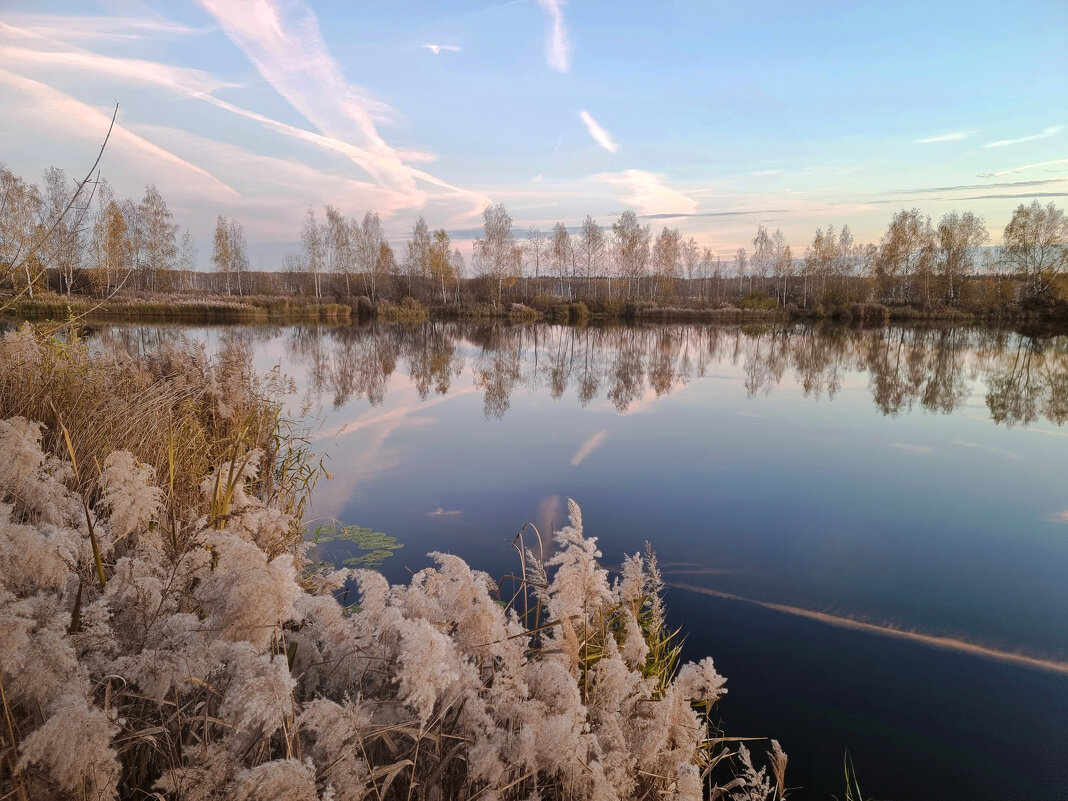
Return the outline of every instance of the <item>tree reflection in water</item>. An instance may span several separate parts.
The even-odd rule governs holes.
[[[253,345],[283,336],[287,360],[304,368],[309,393],[338,407],[358,397],[376,406],[384,401],[391,376],[398,370],[410,380],[420,398],[449,394],[469,363],[474,386],[483,393],[485,417],[498,420],[508,412],[515,389],[546,390],[556,400],[571,391],[583,407],[603,396],[622,414],[650,392],[659,398],[723,365],[741,367],[747,396],[769,395],[790,375],[807,398],[834,400],[847,374],[865,374],[874,404],[884,416],[919,408],[948,414],[960,408],[979,381],[992,419],[1006,427],[1045,419],[1061,426],[1068,418],[1068,335],[1032,336],[992,329],[903,327],[862,328],[828,325],[703,326],[690,324],[603,327],[519,326],[434,321],[418,325],[388,324],[337,327],[223,328],[220,338]],[[178,327],[107,328],[94,333],[140,354],[184,333]]]

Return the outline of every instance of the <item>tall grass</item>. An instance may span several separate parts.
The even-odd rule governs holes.
[[[349,322],[354,315],[352,306],[336,303],[308,303],[302,298],[259,296],[244,297],[171,295],[156,293],[130,293],[102,300],[83,297],[69,297],[39,291],[33,299],[20,298],[2,305],[1,311],[24,319],[45,320],[67,320],[73,315],[90,319],[106,319],[197,322],[206,323],[251,323],[268,321],[316,321],[342,323]]]
[[[585,799],[782,799],[785,756],[774,742],[767,767],[756,769],[746,745],[711,728],[708,711],[726,689],[711,660],[679,666],[677,632],[665,628],[659,573],[653,553],[628,557],[619,580],[611,581],[573,503],[551,559],[517,541],[521,570],[510,597],[457,557],[435,553],[436,566],[393,588],[372,570],[333,570],[308,562],[299,533],[303,498],[318,474],[303,440],[284,427],[276,395],[286,387],[280,375],[256,376],[242,348],[226,345],[214,358],[188,344],[137,362],[119,353],[93,351],[73,333],[43,335],[24,327],[0,346],[0,798],[351,801],[477,799],[567,801]],[[343,606],[346,586],[356,590],[360,606]]]
[[[252,369],[249,350],[237,340],[229,340],[212,356],[201,346],[189,342],[166,346],[136,360],[120,349],[95,350],[70,327],[48,333],[26,326],[0,341],[0,419],[21,417],[44,424],[45,452],[67,456],[79,468],[80,482],[88,487],[98,485],[108,453],[127,450],[159,476],[170,509],[191,511],[202,508],[201,482],[219,465],[240,459],[247,452],[262,451],[265,464],[274,465],[257,479],[255,491],[262,497],[281,504],[287,512],[300,511],[306,494],[299,489],[315,479],[308,463],[308,449],[298,430],[282,416],[281,398],[291,387],[278,370],[262,375]]]

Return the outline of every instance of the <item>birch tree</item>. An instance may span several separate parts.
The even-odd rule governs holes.
[[[197,270],[198,252],[195,240],[188,229],[185,229],[179,239],[178,252],[178,260],[177,264],[178,268],[183,274],[183,279],[187,286],[191,284],[192,278],[192,274]]]
[[[112,285],[119,283],[118,276],[132,269],[130,247],[130,240],[127,234],[125,217],[108,184],[102,183],[97,192],[98,210],[95,216],[91,236],[90,254],[91,264],[91,279],[95,290],[102,294],[110,292]]]
[[[216,272],[223,274],[227,296],[231,296],[231,260],[230,233],[227,219],[220,214],[217,218],[213,239],[213,248],[211,262]]]
[[[747,262],[747,250],[743,247],[737,249],[735,256],[735,266],[739,282],[739,296],[741,296],[743,291],[743,282],[746,274]]]
[[[1034,299],[1045,299],[1051,295],[1056,281],[1068,271],[1068,222],[1063,211],[1051,203],[1043,207],[1037,200],[1029,206],[1021,205],[1015,209],[1004,231],[1001,255],[1002,261],[1023,280],[1027,297]]]
[[[177,226],[173,221],[173,216],[155,185],[148,185],[137,210],[143,256],[142,266],[151,285],[154,289],[159,275],[174,268],[178,253],[177,242]]]
[[[502,203],[487,207],[483,212],[484,236],[476,239],[473,244],[473,259],[480,276],[489,280],[496,285],[496,301],[501,302],[504,285],[517,279],[520,273],[522,252],[512,233],[512,219]]]
[[[546,258],[546,242],[545,237],[538,226],[532,225],[528,228],[527,237],[527,242],[524,254],[530,267],[528,277],[532,273],[536,284],[540,277],[544,259]]]
[[[247,244],[242,224],[238,220],[231,218],[228,222],[227,228],[230,262],[229,271],[235,274],[237,278],[237,286],[239,295],[243,295],[245,285],[250,267],[247,251]]]
[[[428,273],[436,291],[440,291],[443,306],[447,305],[449,294],[454,290],[459,277],[455,269],[454,259],[449,236],[446,230],[442,228],[435,231],[431,238],[427,252],[428,262]]]
[[[794,268],[793,257],[790,247],[786,242],[785,237],[778,228],[772,238],[774,259],[774,271],[777,280],[781,282],[781,303],[785,306],[788,301],[789,281],[793,276]]]
[[[707,282],[714,277],[718,278],[713,272],[718,261],[716,254],[710,248],[706,247],[702,251],[700,267],[701,277],[699,295],[703,298],[707,293]]]
[[[34,287],[43,271],[39,258],[33,252],[36,238],[42,231],[39,220],[41,201],[38,188],[0,165],[0,257],[0,276],[9,280],[16,289],[18,280],[24,280],[24,289],[32,300]]]
[[[929,217],[924,216],[919,209],[914,208],[910,210],[902,210],[893,216],[881,241],[878,257],[875,264],[876,278],[883,296],[893,300],[908,302],[918,281],[925,281],[925,295],[929,301],[929,287],[934,247],[934,236]]]
[[[647,271],[651,249],[651,232],[649,226],[641,226],[634,211],[626,210],[612,226],[613,238],[612,243],[618,270],[627,280],[627,299],[636,294],[640,295],[641,282]]]
[[[587,296],[591,294],[592,280],[601,267],[607,246],[607,238],[603,230],[590,215],[587,215],[583,223],[578,242],[578,255],[587,285]]]
[[[436,273],[432,261],[431,249],[433,244],[429,229],[423,216],[419,216],[413,228],[412,236],[407,245],[405,263],[405,273],[408,285],[408,295],[413,297],[413,282],[421,282],[430,279],[436,286],[441,276]]]
[[[351,229],[346,219],[332,205],[326,205],[324,209],[326,218],[324,236],[325,268],[327,272],[343,276],[345,283],[345,297],[351,296],[350,281],[354,266],[353,244],[351,234]]]
[[[701,250],[695,238],[691,236],[681,245],[681,256],[687,282],[687,297],[691,296],[695,279],[699,281],[699,274],[701,266]]]
[[[662,293],[667,294],[673,294],[678,276],[681,259],[681,246],[682,238],[679,229],[669,229],[665,226],[657,237],[653,247],[653,266],[655,278],[653,293],[654,298]]]
[[[125,220],[130,258],[130,267],[139,286],[143,288],[146,284],[145,273],[145,251],[144,244],[145,240],[143,220],[141,213],[140,205],[130,198],[124,198],[119,203]]]
[[[313,279],[314,294],[317,300],[322,298],[321,276],[324,265],[323,240],[322,231],[316,219],[314,209],[310,206],[306,212],[301,234],[301,240],[303,251],[303,260],[306,269]]]
[[[557,278],[567,287],[567,294],[569,301],[572,296],[572,289],[571,278],[575,271],[575,243],[568,230],[567,226],[562,222],[558,222],[554,225],[549,242],[549,248],[550,260]]]
[[[753,240],[754,249],[751,260],[750,289],[752,289],[752,278],[754,273],[760,277],[762,290],[763,283],[773,268],[775,260],[774,251],[774,243],[765,226],[759,224],[757,233]]]
[[[388,263],[383,261],[382,245],[386,242],[377,212],[367,211],[360,224],[360,236],[356,246],[357,263],[363,275],[368,294],[372,302],[376,302],[380,276],[393,272],[393,258]],[[389,254],[392,258],[392,249]]]
[[[45,171],[43,180],[44,190],[42,201],[41,220],[43,228],[52,230],[42,248],[44,262],[59,271],[64,293],[70,296],[76,272],[81,266],[81,255],[80,248],[83,224],[87,211],[85,207],[89,203],[78,204],[76,208],[70,208],[78,187],[71,183],[63,170],[52,166]]]
[[[939,274],[945,284],[945,300],[953,306],[959,301],[961,287],[965,276],[974,269],[977,249],[990,238],[982,218],[970,212],[963,213],[951,212],[943,216],[938,225],[937,232]]]
[[[381,293],[381,288],[387,281],[396,278],[398,274],[396,255],[388,241],[382,235],[379,240],[378,252],[374,267],[374,272],[377,292]]]

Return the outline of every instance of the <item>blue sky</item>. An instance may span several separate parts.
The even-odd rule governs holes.
[[[216,213],[242,220],[255,257],[268,267],[294,242],[306,206],[331,203],[350,216],[377,209],[391,238],[400,240],[419,214],[463,239],[472,235],[485,202],[505,202],[519,226],[580,223],[587,212],[605,224],[630,207],[655,226],[677,226],[720,253],[750,243],[758,223],[783,230],[798,253],[818,226],[850,224],[859,240],[875,240],[898,208],[917,206],[936,218],[952,208],[983,214],[996,243],[1013,207],[1036,198],[1064,205],[1068,185],[1068,4],[1055,2],[980,3],[602,2],[535,0],[464,2],[309,2],[305,0],[7,2],[0,10],[0,161],[34,179],[52,162],[76,173],[91,162],[116,100],[121,124],[104,157],[103,172],[121,194],[139,195],[148,182],[159,186],[179,222],[193,230],[204,262]]]

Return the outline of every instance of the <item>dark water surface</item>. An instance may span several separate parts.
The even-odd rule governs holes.
[[[787,776],[797,799],[843,796],[842,761],[848,747],[865,795],[883,799],[1068,799],[1068,425],[1068,339],[969,329],[669,326],[586,328],[429,323],[417,326],[183,329],[214,344],[234,336],[250,341],[261,369],[279,365],[298,382],[303,401],[322,408],[319,441],[335,480],[320,483],[311,514],[385,531],[405,544],[382,568],[393,582],[428,564],[427,551],[448,549],[498,577],[516,569],[509,541],[527,520],[546,532],[563,522],[568,496],[581,504],[587,533],[596,536],[608,565],[652,541],[665,568],[672,617],[687,633],[686,656],[713,655],[730,691],[718,709],[728,734],[776,736],[791,758]],[[144,349],[182,329],[113,328],[98,333]]]

